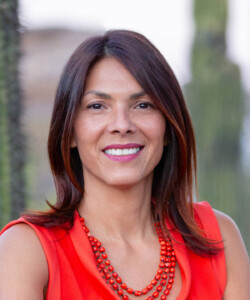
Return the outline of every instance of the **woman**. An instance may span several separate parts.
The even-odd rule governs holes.
[[[213,211],[207,203],[193,204],[193,183],[196,167],[195,141],[192,126],[179,85],[171,69],[157,49],[143,36],[134,32],[122,30],[114,30],[88,40],[81,44],[71,57],[62,74],[55,101],[48,142],[49,157],[57,191],[57,201],[49,212],[24,216],[4,227],[0,241],[0,299],[139,299],[226,299],[248,299],[249,260],[238,229],[231,219],[218,211]]]

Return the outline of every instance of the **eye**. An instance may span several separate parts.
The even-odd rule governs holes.
[[[149,109],[154,108],[154,105],[152,103],[148,102],[142,102],[138,104],[137,104],[136,108],[143,109]]]
[[[88,109],[96,110],[99,110],[103,108],[103,105],[99,103],[94,103],[87,106]]]

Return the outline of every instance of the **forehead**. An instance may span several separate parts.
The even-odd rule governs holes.
[[[120,92],[118,93],[124,92],[128,93],[138,91],[144,90],[143,89],[134,77],[117,59],[110,57],[105,57],[99,61],[95,64],[93,66],[89,71],[85,81],[84,92],[86,93],[90,90],[99,90],[103,92],[115,93]]]

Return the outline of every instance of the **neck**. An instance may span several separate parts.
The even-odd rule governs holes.
[[[85,185],[85,190],[84,197],[79,207],[79,213],[86,220],[86,224],[94,234],[113,240],[122,240],[131,242],[135,239],[143,239],[154,232],[152,215],[151,214],[151,187],[152,179],[150,178],[132,187],[124,189],[114,187],[106,186],[101,183],[96,183],[93,185],[89,183]]]

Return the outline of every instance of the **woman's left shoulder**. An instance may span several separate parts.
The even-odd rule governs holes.
[[[250,290],[249,286],[250,274],[250,266],[248,254],[239,230],[236,224],[231,217],[217,210],[213,209],[215,215],[217,219],[220,229],[224,245],[227,273],[227,283],[225,293],[223,298],[224,300],[237,299],[249,299]]]
[[[222,237],[222,238],[224,242],[225,251],[237,251],[235,250],[241,251],[246,254],[247,259],[248,258],[246,248],[243,241],[242,237],[237,225],[236,224],[232,218],[224,213],[215,209],[213,209],[213,211],[215,215],[219,225]]]
[[[219,210],[213,209],[213,211],[219,224],[223,240],[225,240],[225,239],[230,241],[231,239],[243,243],[243,245],[244,245],[240,232],[236,224],[232,218]]]

